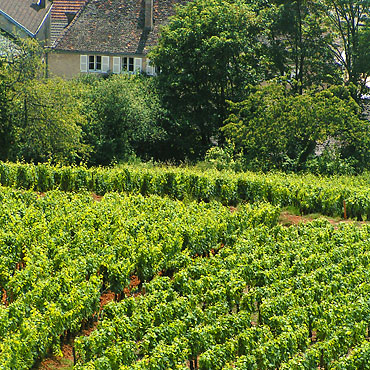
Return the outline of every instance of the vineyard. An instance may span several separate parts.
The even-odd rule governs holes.
[[[368,175],[356,176],[319,177],[311,175],[302,175],[278,173],[271,173],[267,174],[250,172],[244,173],[211,170],[203,171],[189,168],[159,167],[148,168],[141,166],[123,166],[111,168],[57,167],[44,164],[35,165],[27,164],[16,164],[0,162],[0,185],[21,189],[29,189],[41,192],[52,190],[73,191],[87,190],[102,195],[108,192],[126,192],[134,194],[167,196],[173,199],[207,201],[216,200],[225,205],[236,205],[242,202],[248,202],[253,203],[263,201],[279,206],[294,206],[303,214],[315,212],[330,216],[344,216],[344,202],[346,206],[346,217],[361,219],[370,219],[370,181]]]
[[[306,369],[370,369],[370,226],[345,224],[334,227],[323,219],[289,228],[278,224],[280,206],[295,205],[305,214],[312,211],[342,216],[344,200],[349,216],[365,219],[370,215],[370,193],[366,177],[339,177],[334,179],[295,175],[216,172],[185,169],[148,169],[130,166],[110,169],[0,163],[0,272],[0,370],[37,369],[44,358],[62,355],[61,344],[73,341],[74,370],[105,369],[133,370]],[[101,296],[108,291],[114,294],[114,299],[101,310]],[[81,335],[81,329],[93,327],[89,335]]]

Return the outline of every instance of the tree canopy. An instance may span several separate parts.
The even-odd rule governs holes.
[[[226,99],[239,100],[243,97],[246,85],[251,83],[255,84],[263,81],[264,71],[264,61],[263,44],[260,40],[262,22],[262,18],[253,11],[251,6],[247,5],[241,1],[207,0],[196,0],[189,2],[186,6],[178,8],[177,12],[168,25],[162,29],[161,36],[158,44],[150,54],[150,58],[161,71],[158,77],[158,83],[165,105],[171,112],[174,118],[182,123],[177,129],[177,135],[185,144],[188,148],[187,153],[195,152],[199,153],[208,148],[213,140],[219,140],[219,128],[226,117]]]
[[[293,163],[293,170],[303,169],[308,158],[314,154],[317,145],[335,143],[344,157],[357,156],[358,161],[367,161],[363,156],[363,151],[367,152],[369,141],[370,127],[369,122],[360,118],[360,107],[353,99],[348,89],[341,87],[334,87],[318,92],[312,92],[301,95],[292,95],[282,85],[270,84],[262,87],[258,87],[242,102],[230,103],[230,115],[222,129],[226,136],[233,143],[238,151],[242,150],[248,161],[264,163],[264,168],[282,168]]]

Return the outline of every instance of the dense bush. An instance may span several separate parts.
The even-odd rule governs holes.
[[[85,114],[89,122],[84,129],[87,141],[93,150],[90,160],[90,164],[108,164],[114,161],[120,161],[127,160],[130,156],[135,155],[143,157],[152,157],[157,151],[156,145],[165,138],[165,131],[161,128],[164,112],[160,104],[153,80],[137,75],[115,75],[107,79],[97,79],[90,84],[88,92],[85,98]]]
[[[292,95],[283,86],[276,84],[270,84],[255,89],[242,103],[230,103],[230,115],[222,129],[238,151],[243,151],[243,156],[247,163],[252,163],[256,168],[262,162],[261,169],[266,170],[274,168],[293,171],[302,170],[309,167],[306,162],[317,155],[316,150],[317,145],[332,142],[334,149],[337,153],[335,160],[341,158],[362,167],[368,166],[369,160],[369,135],[370,127],[369,122],[360,118],[360,108],[351,95],[349,90],[343,87],[332,87],[328,89],[303,95]],[[324,172],[330,172],[323,168]]]

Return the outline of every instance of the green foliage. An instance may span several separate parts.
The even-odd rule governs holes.
[[[158,77],[158,84],[166,108],[170,111],[175,122],[169,129],[173,149],[178,158],[196,157],[210,147],[211,141],[219,136],[218,129],[226,116],[226,99],[239,99],[243,98],[246,84],[261,82],[264,63],[261,43],[258,38],[261,30],[261,19],[243,1],[197,0],[178,8],[176,14],[168,25],[162,28],[161,37],[149,56],[154,63],[161,71]]]
[[[167,195],[175,199],[186,200],[211,201],[216,200],[228,205],[237,205],[246,201],[251,202],[266,201],[279,206],[291,206],[299,209],[301,214],[318,213],[334,216],[343,216],[343,200],[347,206],[347,216],[360,219],[364,217],[370,220],[370,202],[369,181],[367,172],[362,176],[332,176],[327,178],[308,174],[304,175],[277,173],[264,174],[251,172],[237,173],[230,171],[222,171],[198,169],[133,166],[128,165],[111,168],[57,167],[44,164],[34,165],[4,163],[0,162],[0,183],[5,186],[42,191],[57,189],[65,191],[74,191],[89,190],[102,195],[111,191],[148,195],[155,194],[161,196]]]
[[[11,116],[14,140],[10,153],[11,158],[37,162],[50,160],[71,163],[83,158],[88,154],[88,147],[82,143],[82,130],[85,120],[81,113],[81,101],[79,97],[82,88],[79,84],[57,78],[53,79],[33,80],[21,85],[17,94],[12,102],[12,111]]]
[[[368,162],[368,151],[369,123],[359,118],[360,108],[351,97],[349,91],[341,87],[334,87],[318,92],[313,92],[302,95],[291,95],[281,86],[274,84],[257,88],[245,101],[238,103],[230,103],[230,115],[222,129],[227,137],[235,144],[237,150],[242,150],[247,161],[264,163],[263,169],[276,168],[282,169],[288,163],[291,170],[302,170],[308,158],[313,155],[317,144],[324,143],[329,140],[336,141],[338,150],[344,158],[353,157],[357,159],[360,165],[366,166]]]
[[[7,49],[1,51],[0,62],[0,159],[5,160],[10,159],[10,148],[14,145],[15,127],[11,117],[14,110],[14,102],[22,88],[22,84],[30,81],[37,76],[42,76],[42,64],[40,63],[42,50],[36,41],[29,39],[19,40],[9,45]]]
[[[313,85],[323,85],[332,84],[338,81],[340,71],[335,63],[335,60],[329,46],[333,42],[332,33],[329,31],[327,19],[322,9],[322,2],[315,0],[296,0],[292,1],[280,0],[269,1],[268,7],[270,7],[269,16],[270,22],[266,28],[266,33],[269,40],[269,50],[273,59],[272,68],[278,70],[281,76],[286,76],[286,80],[294,91],[301,94],[308,88]]]
[[[164,113],[160,105],[153,80],[139,76],[124,75],[114,76],[108,79],[96,79],[90,86],[84,102],[85,106],[84,111],[89,121],[84,129],[88,142],[94,150],[90,161],[94,164],[108,164],[114,161],[121,161],[126,160],[134,154],[144,157],[156,154],[156,147],[166,134],[161,126]]]
[[[235,154],[235,145],[229,143],[222,147],[213,147],[208,150],[205,156],[204,162],[197,165],[201,166],[205,165],[210,168],[215,168],[218,170],[231,170],[239,172],[245,170],[245,163],[242,152]]]
[[[330,29],[334,36],[333,41],[330,46],[333,53],[345,71],[345,81],[349,83],[353,83],[358,89],[357,99],[363,94],[370,63],[364,58],[369,48],[367,43],[368,35],[369,10],[370,0],[364,0],[360,1],[354,0],[326,0],[322,2],[323,8],[326,12],[329,23]]]
[[[333,175],[351,175],[355,174],[356,169],[360,167],[355,159],[351,158],[346,159],[342,158],[341,154],[337,148],[326,147],[321,154],[308,159],[305,165],[305,170],[312,173],[316,174]]]
[[[160,272],[173,273],[190,261],[198,254],[206,254],[226,244],[231,246],[242,231],[265,220],[268,225],[276,224],[278,209],[269,205],[257,207],[247,205],[232,213],[229,209],[216,202],[208,204],[192,202],[186,205],[181,202],[158,197],[107,195],[97,204],[89,194],[67,194],[60,192],[50,192],[44,196],[39,196],[33,192],[16,191],[0,188],[0,369],[31,369],[36,360],[45,357],[50,349],[59,354],[61,337],[78,332],[83,324],[99,313],[99,298],[102,291],[109,289],[120,295],[128,286],[133,273],[143,282],[150,280]],[[106,352],[108,363],[115,364],[122,360],[131,361],[136,358],[134,341],[116,346],[117,352]],[[164,347],[157,353],[155,361],[162,361],[164,368],[179,361],[178,342],[172,346]],[[95,350],[104,351],[106,346],[102,347],[97,343]],[[113,343],[116,335],[111,331],[110,335]],[[148,359],[150,365],[155,360]]]
[[[145,285],[145,295],[128,298],[121,302],[108,304],[97,330],[89,337],[79,337],[76,342],[76,350],[79,357],[77,370],[97,368],[104,362],[109,369],[183,369],[187,364],[192,369],[207,370],[212,369],[314,369],[318,368],[335,369],[366,369],[369,359],[369,344],[367,336],[370,313],[368,302],[369,260],[369,227],[359,229],[347,226],[335,229],[325,221],[319,220],[313,223],[295,228],[257,226],[253,229],[246,230],[232,247],[224,247],[216,255],[209,258],[197,258],[180,268],[172,278],[158,276]]]
[[[107,194],[97,203],[87,192],[79,194],[54,191],[45,194],[1,188],[0,194],[0,367],[6,369],[28,369],[51,350],[58,355],[62,338],[80,330],[83,324],[98,316],[98,327],[88,335],[75,339],[77,369],[187,369],[283,369],[318,368],[348,369],[365,368],[369,357],[368,332],[370,313],[368,302],[370,228],[345,225],[334,228],[324,220],[289,228],[276,225],[280,209],[269,204],[243,205],[231,210],[217,202],[204,203],[175,201],[157,196]],[[210,172],[208,176],[187,170],[139,169],[136,173],[133,169],[109,170],[60,167],[0,164],[0,178],[21,187],[54,186],[63,178],[63,187],[94,187],[94,175],[101,187],[131,187],[131,191],[178,193],[182,190],[227,196],[238,194],[255,202],[264,198],[276,203],[300,204],[301,211],[320,208],[337,213],[344,198],[347,202],[349,214],[369,214],[368,177],[331,179],[281,174],[241,174]],[[111,302],[99,313],[99,295],[108,288],[118,296],[127,295],[119,302]],[[132,274],[139,278],[141,285],[128,288]]]
[[[38,77],[43,77],[45,72],[42,60],[43,54],[43,50],[39,43],[35,39],[27,38],[25,39],[19,39],[15,40],[13,46],[4,51],[1,56],[2,64],[1,74],[7,78],[10,87],[15,87],[15,84],[30,81]]]

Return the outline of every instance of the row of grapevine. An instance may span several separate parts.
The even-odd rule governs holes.
[[[230,172],[206,171],[202,172],[190,169],[172,168],[151,168],[128,166],[108,168],[63,167],[44,164],[35,165],[24,164],[0,163],[0,184],[14,188],[31,189],[42,192],[54,189],[66,191],[75,191],[86,190],[101,194],[108,192],[124,192],[147,195],[148,194],[167,195],[175,199],[191,199],[207,201],[218,200],[224,204],[235,205],[245,201],[249,202],[266,201],[279,206],[293,206],[299,209],[301,213],[309,213],[316,212],[333,216],[344,216],[344,203],[346,203],[346,216],[361,219],[370,218],[370,196],[369,183],[366,177],[348,177],[324,178],[308,175],[302,176],[281,174],[243,173],[237,174]]]
[[[106,194],[100,202],[94,201],[88,192],[78,194],[53,191],[41,196],[31,191],[22,191],[0,187],[0,369],[30,369],[36,361],[50,352],[60,353],[60,338],[79,331],[83,322],[98,317],[101,293],[108,288],[122,298],[133,274],[143,283],[150,281],[159,274],[171,276],[200,256],[216,254],[220,249],[234,245],[242,231],[264,222],[271,226],[276,224],[279,212],[277,208],[267,204],[256,206],[243,205],[233,212],[216,202],[205,203],[199,202],[184,203],[154,196]],[[129,352],[131,344],[127,343],[125,351]]]
[[[76,370],[96,369],[145,370],[184,369],[215,370],[228,369],[277,369],[304,370],[323,369],[344,370],[369,368],[370,360],[369,330],[370,326],[370,228],[345,226],[335,229],[323,220],[296,228],[272,227],[261,225],[244,231],[234,246],[222,248],[215,256],[197,259],[179,269],[172,278],[157,276],[145,285],[145,295],[111,303],[105,307],[102,320],[91,336],[78,338],[75,342],[78,361]]]

